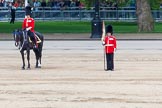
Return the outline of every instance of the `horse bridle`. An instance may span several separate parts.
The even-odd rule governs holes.
[[[19,46],[20,38],[20,34],[18,34],[18,31],[15,31],[14,34],[15,46],[18,47]]]

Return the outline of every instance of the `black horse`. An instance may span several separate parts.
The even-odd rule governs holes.
[[[33,43],[27,34],[27,31],[25,30],[14,30],[13,35],[15,43],[15,46],[18,47],[22,56],[23,66],[22,64],[22,69],[25,69],[25,60],[24,55],[25,55],[24,51],[26,51],[27,55],[28,64],[27,68],[30,69],[30,51],[32,48],[35,54],[36,59],[36,63],[35,68],[41,68],[41,64],[42,50],[43,45],[44,37],[41,33],[37,32],[35,32],[37,39],[38,47],[37,49],[33,47],[34,44]]]

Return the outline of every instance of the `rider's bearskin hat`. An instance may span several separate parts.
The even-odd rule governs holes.
[[[106,26],[106,33],[110,33],[113,34],[113,27],[111,25],[107,25],[109,26]]]
[[[31,17],[31,12],[26,12],[26,15],[30,15]]]
[[[32,11],[32,7],[30,6],[26,6],[25,9],[26,15],[30,15],[31,17]]]

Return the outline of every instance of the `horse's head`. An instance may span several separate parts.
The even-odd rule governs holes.
[[[18,29],[13,31],[13,35],[15,43],[16,48],[20,43],[21,34],[21,30]]]

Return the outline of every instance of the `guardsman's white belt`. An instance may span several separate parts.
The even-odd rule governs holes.
[[[107,44],[104,46],[114,46],[114,44]]]

